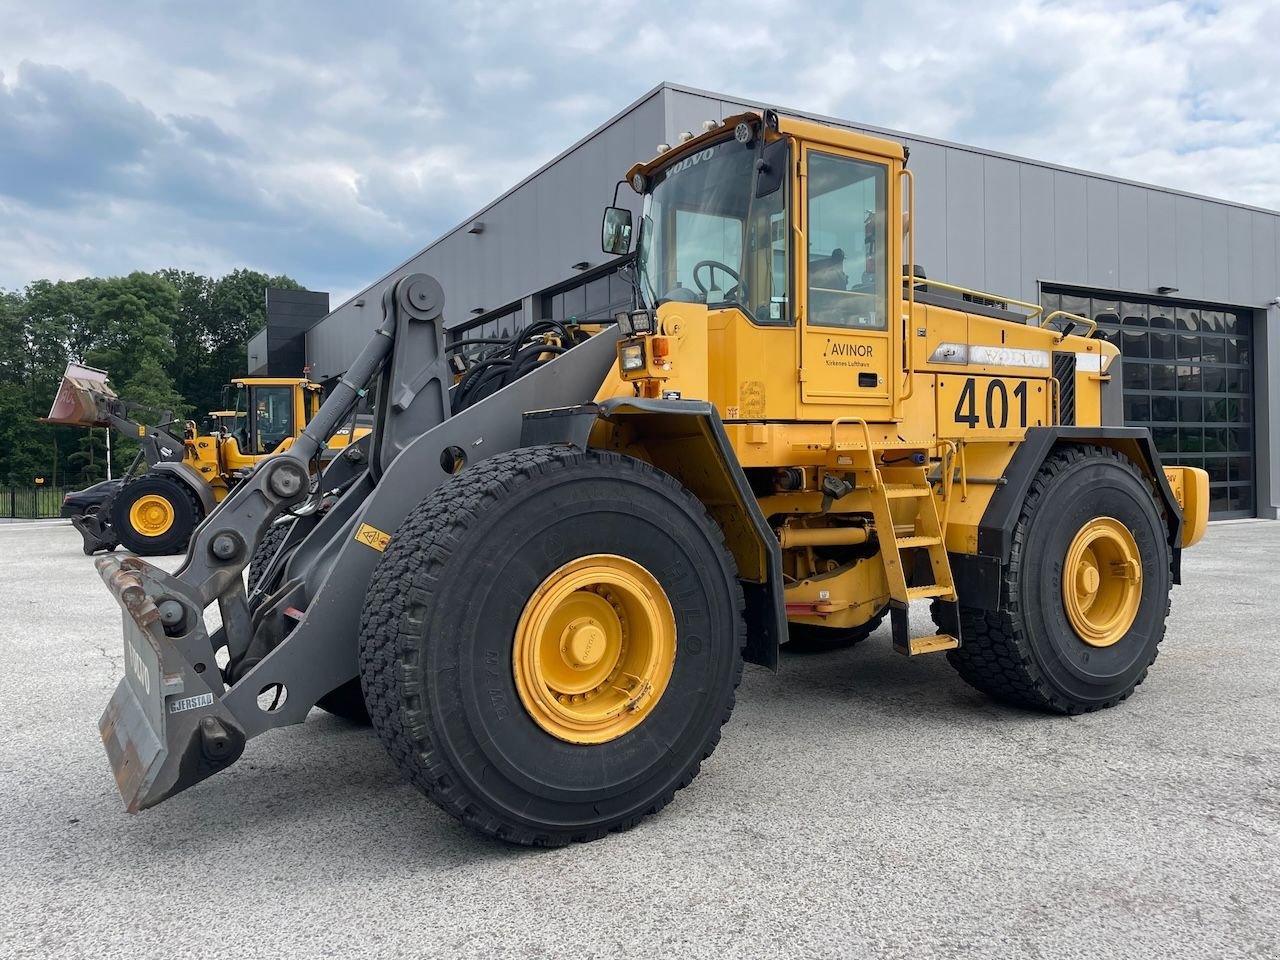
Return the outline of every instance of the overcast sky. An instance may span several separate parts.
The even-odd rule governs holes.
[[[1277,0],[1202,2],[903,0],[859,3],[740,0],[713,6],[683,2],[610,3],[281,0],[250,2],[0,0],[0,288],[16,289],[33,279],[104,275],[170,266],[217,274],[241,265],[289,275],[339,302],[430,242],[662,80],[846,118],[1276,209],[1280,207],[1280,74],[1275,67],[1280,8]]]

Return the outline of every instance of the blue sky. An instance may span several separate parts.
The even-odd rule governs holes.
[[[0,288],[15,289],[34,279],[103,275],[173,266],[216,274],[240,266],[285,273],[339,301],[411,255],[663,79],[1272,208],[1280,208],[1280,83],[1274,65],[1273,38],[1280,35],[1280,5],[1273,0],[1221,2],[948,2],[784,3],[744,0],[714,7],[657,0],[644,4],[553,2],[239,2],[0,0]]]

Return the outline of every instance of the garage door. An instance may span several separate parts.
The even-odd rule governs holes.
[[[1105,336],[1122,350],[1125,422],[1148,427],[1165,463],[1202,467],[1210,474],[1211,518],[1220,519],[1255,516],[1254,455],[1254,409],[1252,387],[1252,311],[1213,305],[1191,305],[1155,299],[1121,300],[1105,294],[1047,288],[1043,298],[1046,310],[1062,309],[1096,319]]]

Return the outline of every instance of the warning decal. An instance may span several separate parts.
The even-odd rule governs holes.
[[[385,550],[391,538],[390,535],[368,524],[362,524],[355,533],[354,539],[380,552]]]

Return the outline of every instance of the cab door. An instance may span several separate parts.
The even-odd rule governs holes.
[[[867,157],[826,145],[805,145],[799,170],[800,188],[797,286],[803,297],[799,335],[801,339],[800,401],[806,405],[836,405],[836,411],[806,411],[801,418],[858,414],[847,406],[868,406],[867,416],[884,418],[883,407],[891,407],[897,382],[898,338],[892,335],[899,323],[901,280],[893,266],[901,261],[900,239],[887,214],[897,206],[897,184],[885,159]]]

